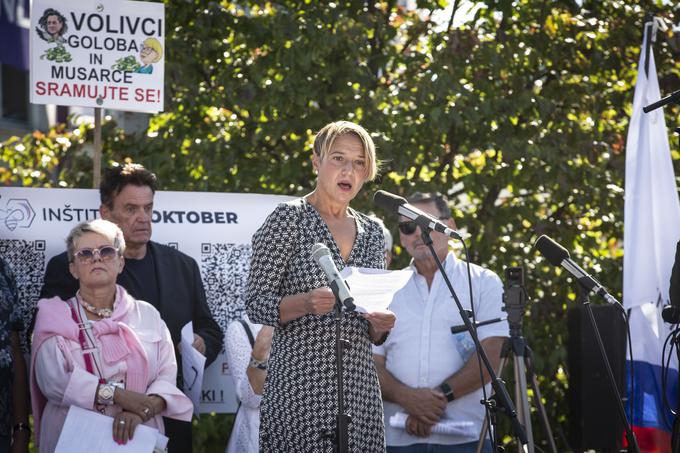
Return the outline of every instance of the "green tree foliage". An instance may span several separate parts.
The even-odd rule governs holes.
[[[359,122],[373,133],[384,165],[381,179],[365,187],[355,206],[372,211],[370,198],[377,187],[402,194],[417,190],[435,190],[449,194],[460,229],[467,230],[471,259],[501,273],[506,266],[524,265],[529,296],[524,332],[535,353],[535,365],[560,452],[566,449],[562,435],[567,420],[566,313],[577,297],[572,279],[537,256],[531,245],[540,234],[548,234],[567,247],[584,267],[595,273],[621,298],[622,272],[624,146],[646,12],[677,23],[677,12],[669,2],[606,0],[486,0],[459,25],[452,17],[435,22],[432,15],[443,10],[447,1],[419,0],[418,11],[406,10],[393,1],[281,1],[277,2],[166,0],[166,112],[153,116],[146,135],[127,135],[109,122],[104,132],[105,162],[131,158],[157,171],[163,189],[302,194],[314,187],[309,148],[315,131],[331,120],[346,119]],[[89,150],[84,141],[92,133],[85,125],[73,130],[60,128],[3,142],[2,155],[8,166],[0,171],[0,181],[9,185],[90,187]],[[663,94],[678,89],[680,39],[670,31],[659,33],[654,49]],[[666,107],[668,128],[677,126],[677,107]],[[464,16],[470,4],[454,1],[455,17]],[[678,175],[678,143],[673,139],[674,161]],[[397,245],[397,266],[408,261]]]

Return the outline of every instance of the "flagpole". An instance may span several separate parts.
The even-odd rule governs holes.
[[[644,65],[645,70],[645,74],[648,78],[649,74],[649,57],[651,50],[652,38],[651,33],[653,30],[654,21],[653,17],[650,13],[646,13],[644,20],[644,28],[643,35],[646,35],[647,39],[646,39]],[[644,39],[645,36],[643,36],[643,42],[645,42]]]

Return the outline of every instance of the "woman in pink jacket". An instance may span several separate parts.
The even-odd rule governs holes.
[[[116,285],[116,278],[123,268],[125,244],[121,230],[113,223],[100,219],[78,224],[67,237],[67,248],[70,264],[70,271],[79,282],[80,288],[75,297],[66,301],[56,298],[39,300],[33,343],[31,375],[31,395],[37,443],[41,452],[51,452],[55,449],[69,407],[73,405],[112,416],[112,427],[109,433],[118,444],[125,444],[132,437],[137,426],[143,424],[163,430],[162,416],[189,421],[192,413],[192,402],[175,386],[177,366],[169,332],[157,310],[147,302],[135,300],[120,286]]]

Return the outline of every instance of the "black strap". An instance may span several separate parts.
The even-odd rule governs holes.
[[[255,343],[255,339],[254,338],[251,330],[246,321],[242,319],[237,320],[241,323],[248,337],[251,348],[253,348]],[[242,403],[239,399],[237,410],[234,416],[236,417],[240,409]]]
[[[248,337],[251,347],[252,348],[254,347],[255,341],[251,330],[248,325],[248,324],[245,320],[241,319],[239,319],[239,321],[242,325]]]

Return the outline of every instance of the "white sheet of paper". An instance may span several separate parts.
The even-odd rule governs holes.
[[[194,339],[193,326],[191,321],[181,329],[181,348],[182,366],[184,385],[183,391],[191,400],[194,406],[194,414],[199,415],[198,409],[199,409],[205,362],[206,358],[192,346]]]
[[[54,453],[69,453],[77,451],[86,451],[106,453],[151,453],[156,446],[162,449],[167,445],[168,438],[160,433],[157,429],[143,425],[138,425],[134,431],[133,438],[124,445],[117,444],[113,439],[112,426],[114,418],[75,406],[71,406],[69,410]]]
[[[473,421],[455,421],[446,419],[442,419],[432,427],[432,433],[447,435],[466,436],[475,436]],[[401,429],[405,429],[405,426],[408,415],[402,412],[398,412],[390,417],[389,422],[391,427]]]
[[[347,283],[356,306],[356,311],[368,313],[386,311],[391,302],[394,294],[400,289],[405,286],[413,274],[412,270],[399,270],[393,271],[378,269],[360,268],[347,266],[342,270],[341,275]]]

